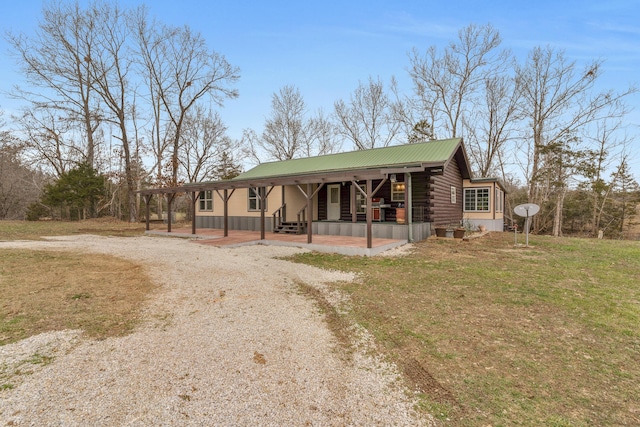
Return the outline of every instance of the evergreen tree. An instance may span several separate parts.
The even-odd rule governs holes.
[[[60,209],[61,217],[70,219],[74,217],[78,219],[85,219],[89,217],[94,217],[99,214],[98,203],[106,194],[104,177],[87,163],[82,163],[75,168],[62,174],[56,182],[45,187],[43,198],[43,204]]]

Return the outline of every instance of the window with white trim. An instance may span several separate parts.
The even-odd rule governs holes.
[[[391,184],[391,201],[396,202],[404,202],[405,198],[405,183],[403,182],[396,182]]]
[[[504,193],[500,188],[496,188],[495,195],[495,211],[498,212],[503,212],[504,206]]]
[[[259,192],[259,188],[255,188],[251,187],[248,190],[248,210],[251,211],[260,211],[261,209],[261,204],[260,199],[258,196]],[[267,209],[266,206],[266,199],[265,202],[265,209]]]
[[[453,204],[457,203],[457,190],[455,186],[450,186],[450,202]]]
[[[209,190],[205,191],[201,191],[199,197],[199,210],[202,211],[213,211],[213,201],[212,190]]]
[[[468,188],[464,190],[464,210],[467,212],[488,212],[489,210],[490,188]]]

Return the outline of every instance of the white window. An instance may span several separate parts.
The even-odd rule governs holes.
[[[250,187],[248,190],[248,210],[251,211],[257,211],[261,210],[261,204],[260,199],[258,196],[259,189],[257,188]],[[265,210],[266,208],[266,199],[265,201]]]
[[[478,211],[482,212],[489,211],[489,202],[490,188],[468,188],[464,190],[464,210],[468,212],[474,212]]]
[[[403,182],[396,182],[391,184],[391,201],[396,202],[404,202],[405,198],[405,183]]]
[[[455,186],[451,186],[450,189],[450,200],[452,204],[458,203],[457,202],[457,190]]]
[[[200,192],[199,201],[199,210],[202,211],[213,211],[213,203],[212,190],[208,190],[206,191],[202,191]]]
[[[496,188],[495,195],[495,208],[496,212],[503,212],[504,197],[504,193],[500,188]]]

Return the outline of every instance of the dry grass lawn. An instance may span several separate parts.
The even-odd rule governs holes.
[[[0,249],[0,345],[10,343],[42,332],[69,329],[82,329],[86,335],[100,339],[127,333],[135,326],[141,306],[155,286],[146,275],[141,266],[116,257],[94,254],[55,251]],[[0,221],[0,240],[33,240],[49,235],[84,234],[117,235],[141,235],[144,231],[144,224],[131,224],[109,219],[69,222],[52,222]]]
[[[154,287],[141,267],[130,262],[111,256],[65,252],[0,249],[0,345],[16,341],[42,332],[69,329],[81,329],[89,336],[101,339],[130,332],[136,323],[138,311],[148,294]]]
[[[92,234],[106,236],[136,236],[143,235],[145,230],[145,223],[130,223],[111,218],[101,218],[81,221],[0,221],[0,241],[5,240],[37,240],[44,236],[68,235],[81,234]],[[160,224],[153,224],[151,228],[166,229],[166,225]]]

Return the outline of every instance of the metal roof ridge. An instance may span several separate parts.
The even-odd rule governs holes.
[[[408,143],[393,145],[382,147],[376,147],[358,150],[358,149],[347,151],[319,155],[306,157],[302,157],[282,160],[275,160],[262,162],[255,166],[266,165],[285,162],[302,161],[302,160],[324,158],[335,156],[341,156],[356,153],[362,153],[374,151],[385,150],[403,147],[414,146],[412,147],[435,143],[440,143],[458,141],[458,142],[463,138],[457,137],[455,138],[451,138],[425,141],[416,143]]]

